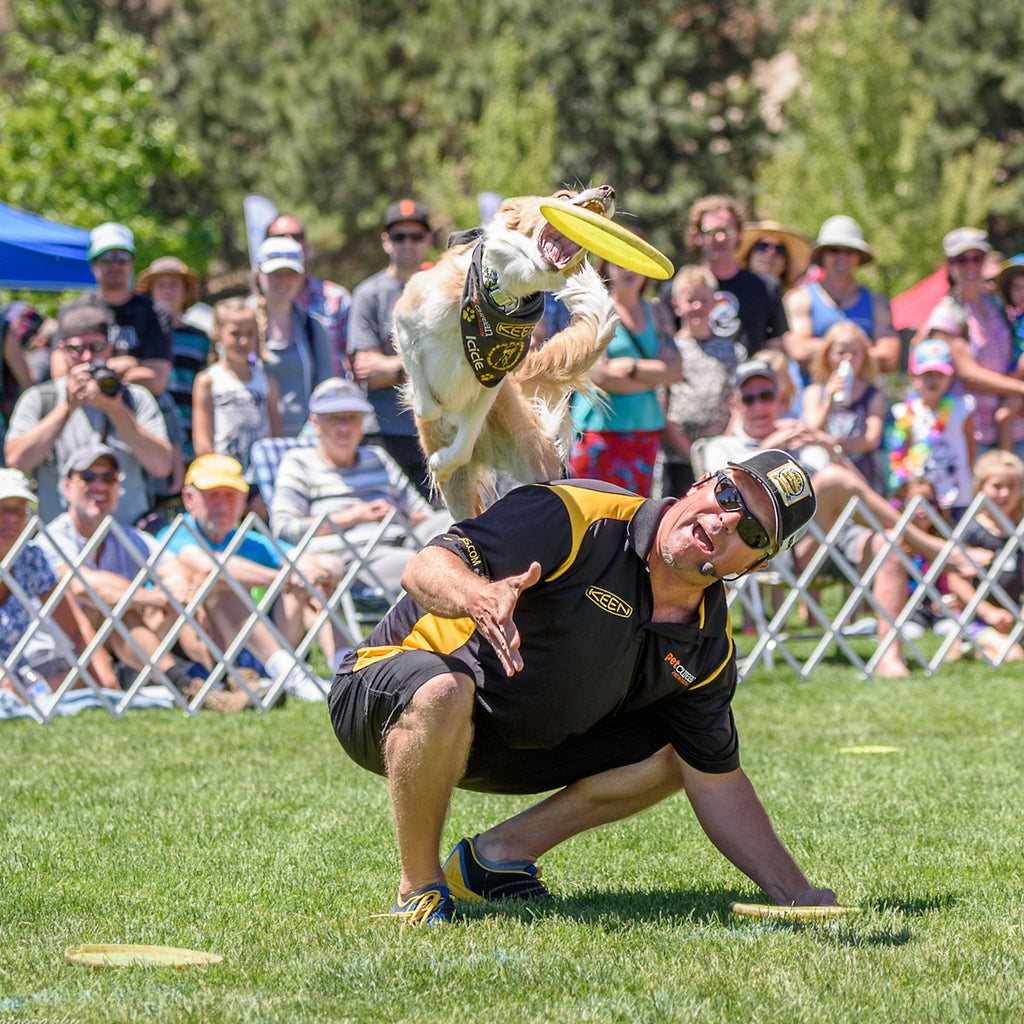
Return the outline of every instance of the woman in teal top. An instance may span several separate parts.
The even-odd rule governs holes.
[[[670,327],[662,328],[654,308],[642,296],[649,279],[632,271],[605,262],[600,271],[608,280],[620,322],[602,361],[592,370],[591,381],[605,392],[605,405],[579,393],[573,399],[573,420],[577,435],[570,460],[571,473],[578,478],[600,479],[649,496],[665,418],[655,390],[657,386],[677,383],[683,379],[680,357],[672,341]]]

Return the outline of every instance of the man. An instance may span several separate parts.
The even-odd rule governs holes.
[[[701,262],[717,279],[716,305],[711,318],[716,324],[715,333],[724,337],[736,334],[737,320],[739,325],[738,339],[749,354],[766,347],[780,348],[788,326],[778,281],[754,273],[739,266],[736,256],[745,215],[737,200],[724,194],[699,198],[690,209],[686,240],[688,246],[699,253]]]
[[[864,329],[873,342],[871,350],[881,371],[890,372],[899,368],[900,340],[894,329],[889,301],[885,297],[862,286],[855,279],[855,271],[873,260],[873,249],[865,242],[861,226],[849,216],[830,217],[823,223],[811,254],[811,262],[824,270],[823,279],[789,290],[784,300],[791,328],[786,341],[786,352],[806,371],[823,345],[824,334],[832,324],[842,319],[851,319]]]
[[[246,589],[269,587],[277,578],[284,561],[279,551],[258,531],[248,530],[236,552],[224,558],[245,512],[249,489],[238,461],[228,456],[209,454],[198,456],[187,470],[182,496],[186,512],[183,525],[166,527],[157,534],[157,541],[167,540],[167,552],[176,557],[159,572],[186,606],[212,574],[217,580],[203,602],[204,627],[223,651],[242,631],[252,609],[231,589],[228,578]],[[270,681],[298,699],[323,702],[329,682],[314,677],[308,665],[295,659],[294,650],[303,636],[303,609],[309,596],[298,578],[290,577],[273,611],[274,624],[289,645],[284,649],[265,624],[258,622],[248,634],[245,644],[265,668]],[[190,658],[208,668],[212,667],[212,654],[193,631],[185,629],[180,642]],[[315,585],[327,585],[337,576],[324,568],[324,556],[310,556],[300,564],[304,575]]]
[[[321,321],[327,330],[330,342],[336,376],[344,376],[349,368],[346,347],[347,324],[352,297],[346,288],[333,282],[317,278],[309,272],[311,250],[303,223],[291,214],[279,214],[268,226],[266,237],[286,237],[298,242],[303,246],[306,286],[298,301],[304,310]]]
[[[107,611],[92,598],[95,593],[109,609],[118,603],[126,592],[128,582],[137,576],[141,567],[156,553],[158,545],[153,537],[131,526],[123,526],[124,542],[115,531],[108,532],[83,562],[78,558],[106,519],[115,515],[120,489],[120,463],[117,453],[105,444],[90,444],[72,453],[65,466],[63,484],[68,509],[47,525],[36,541],[59,576],[69,573],[72,562],[79,566],[70,592],[77,598],[94,629],[101,626]],[[176,616],[164,591],[158,587],[140,587],[132,594],[131,601],[119,619],[135,643],[131,643],[117,630],[110,633],[105,646],[133,675],[153,660],[167,626]],[[154,663],[181,692],[187,692],[207,674],[196,666],[166,652]],[[163,628],[155,630],[149,624],[155,620],[163,620]]]
[[[385,213],[381,245],[390,259],[387,267],[356,286],[350,311],[348,345],[355,377],[366,389],[377,419],[377,430],[367,435],[366,442],[384,447],[424,496],[429,498],[430,491],[425,462],[419,446],[414,418],[411,410],[400,408],[398,386],[405,378],[404,365],[392,342],[392,313],[407,281],[420,269],[432,239],[427,209],[416,200],[406,198],[390,204]]]
[[[433,510],[385,450],[361,445],[363,417],[373,410],[356,383],[336,377],[318,384],[310,399],[310,419],[319,439],[318,446],[294,448],[283,457],[276,475],[269,519],[275,536],[296,544],[316,519],[326,516],[309,550],[337,551],[347,564],[351,557],[337,531],[343,532],[346,540],[358,546],[367,543],[379,533],[378,524],[395,509],[426,541],[450,523],[448,513]],[[366,559],[389,593],[389,600],[398,595],[403,568],[414,554],[415,548],[405,546],[409,531],[396,521]]]
[[[453,914],[452,895],[474,900],[504,896],[551,898],[533,863],[541,854],[581,831],[626,818],[684,788],[700,823],[720,851],[779,903],[833,904],[834,892],[813,888],[778,838],[739,762],[737,737],[730,708],[737,675],[722,579],[754,571],[802,535],[816,504],[808,475],[784,452],[765,452],[699,482],[681,499],[646,500],[604,483],[576,480],[518,488],[476,518],[455,525],[412,559],[402,580],[408,594],[342,665],[331,690],[330,711],[336,735],[354,761],[388,778],[402,875],[392,915],[417,924],[447,922]],[[506,821],[458,844],[442,869],[437,853],[452,789],[457,787],[488,792],[520,793],[559,792]]]
[[[713,472],[759,451],[781,449],[794,455],[811,475],[818,503],[814,519],[824,534],[831,530],[852,496],[857,498],[886,529],[894,526],[900,516],[884,497],[874,491],[827,435],[798,420],[782,419],[784,410],[775,374],[766,363],[752,359],[737,367],[735,394],[732,403],[735,426],[731,433],[706,440],[702,449],[703,471]],[[890,620],[895,620],[907,600],[908,572],[894,549],[890,549],[872,582],[872,594],[886,614],[878,616],[877,625],[880,642],[893,630]],[[858,510],[854,522],[848,522],[832,545],[862,574],[888,541],[873,530]],[[903,540],[914,550],[933,560],[939,557],[945,542],[910,525],[903,534]],[[909,675],[898,639],[889,645],[876,668],[877,675],[891,679]],[[798,572],[809,562],[818,542],[810,535],[793,549],[794,565]],[[968,560],[956,552],[949,564],[965,567],[973,575]]]
[[[123,381],[144,386],[155,396],[159,396],[167,386],[172,364],[173,340],[173,325],[170,311],[147,295],[135,295],[132,285],[135,261],[135,244],[132,232],[125,225],[109,222],[100,225],[91,231],[88,255],[97,286],[95,292],[87,294],[70,305],[97,305],[110,311],[113,323],[110,336],[115,350],[110,365]],[[53,376],[58,376],[62,369],[55,367]]]
[[[120,523],[133,524],[150,509],[149,483],[144,474],[157,478],[169,476],[173,463],[172,447],[167,437],[164,419],[151,392],[139,384],[125,383],[110,371],[115,360],[108,332],[111,323],[109,311],[96,305],[67,306],[61,313],[55,339],[61,363],[68,369],[60,378],[33,386],[22,394],[14,409],[4,447],[7,465],[37,476],[41,519],[48,522],[62,512],[62,470],[72,454],[82,447],[102,441],[117,453],[122,475],[122,493],[115,516]]]

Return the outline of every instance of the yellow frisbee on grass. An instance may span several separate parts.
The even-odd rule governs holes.
[[[162,946],[127,944],[87,944],[69,947],[65,952],[66,958],[73,963],[97,967],[128,967],[132,966],[165,967],[200,966],[218,964],[224,960],[222,956],[202,951]]]
[[[785,920],[802,922],[827,920],[858,912],[859,908],[833,905],[827,906],[812,905],[808,906],[795,906],[737,903],[732,903],[729,908],[736,916],[766,920]]]
[[[621,225],[586,208],[557,200],[549,199],[540,204],[540,211],[547,221],[564,235],[597,256],[616,265],[654,279],[665,280],[673,276],[674,270],[672,262],[656,248]]]

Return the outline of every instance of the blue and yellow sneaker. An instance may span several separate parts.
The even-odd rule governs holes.
[[[407,924],[415,927],[425,925],[441,925],[451,923],[454,915],[454,906],[449,890],[444,886],[435,884],[423,887],[405,896],[398,894],[395,902],[389,914],[384,916],[398,919]]]
[[[474,841],[478,836],[460,840],[449,856],[443,868],[451,893],[456,897],[470,901],[496,900],[508,898],[552,900],[551,893],[539,878],[539,870],[535,864],[525,861],[490,862],[481,857],[475,849]]]

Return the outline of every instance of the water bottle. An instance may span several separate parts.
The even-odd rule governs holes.
[[[842,390],[835,396],[835,400],[839,403],[848,406],[852,402],[854,379],[854,373],[850,359],[843,359],[840,363],[837,371],[842,383]]]

